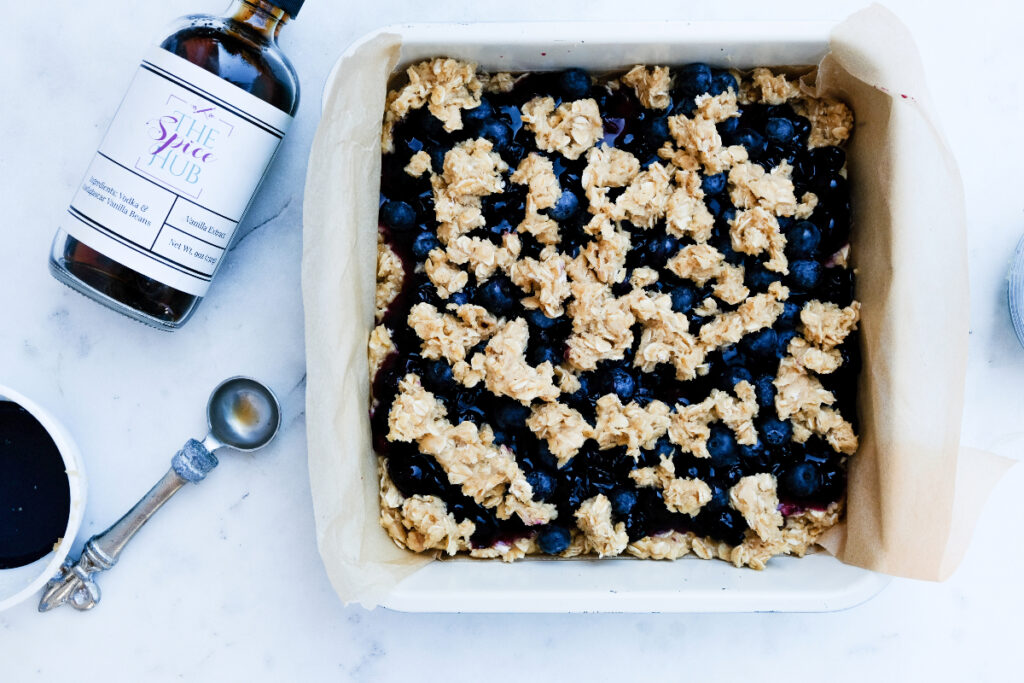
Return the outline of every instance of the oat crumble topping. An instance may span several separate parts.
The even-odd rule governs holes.
[[[383,239],[379,237],[377,247],[377,260],[375,302],[375,319],[378,323],[382,318],[388,307],[394,300],[401,289],[404,278],[404,270],[400,258]]]
[[[784,253],[786,240],[775,216],[763,208],[755,207],[737,212],[731,224],[731,243],[734,250],[745,254],[756,255],[767,252],[770,258],[764,264],[766,269],[784,274],[788,274],[788,261]]]
[[[712,492],[710,487],[700,479],[676,477],[674,461],[663,456],[657,467],[648,467],[635,470],[630,473],[630,477],[635,481],[638,487],[656,487],[662,490],[666,506],[671,511],[692,516],[698,513],[702,507],[712,499]]]
[[[481,209],[481,198],[496,193],[503,193],[505,184],[501,174],[508,170],[507,165],[493,149],[493,144],[488,140],[481,138],[460,143],[446,153],[442,173],[431,175],[436,219],[438,223],[437,234],[442,243],[446,244],[453,239],[485,224]]]
[[[511,177],[513,183],[528,185],[529,191],[526,198],[526,210],[528,214],[536,213],[538,209],[545,209],[554,206],[561,194],[557,178],[554,172],[551,160],[535,153],[530,153],[520,164]]]
[[[764,542],[772,542],[781,539],[782,515],[778,510],[779,503],[776,491],[776,481],[774,475],[764,473],[743,477],[730,491],[730,504],[743,515],[752,531]]]
[[[404,168],[405,172],[414,177],[419,177],[426,173],[432,173],[432,164],[431,159],[428,153],[421,150],[413,155],[410,159],[409,163]]]
[[[741,464],[734,476],[718,461],[724,448],[761,450],[785,428],[790,448],[842,465],[859,447],[844,387],[856,379],[849,345],[855,344],[861,304],[853,300],[848,244],[821,232],[820,211],[836,213],[834,197],[806,179],[821,151],[827,167],[845,179],[844,155],[835,150],[853,131],[853,113],[844,103],[806,96],[795,79],[762,67],[749,74],[713,70],[713,89],[686,100],[686,76],[670,67],[638,65],[616,78],[597,79],[567,71],[551,95],[525,74],[480,74],[472,63],[438,57],[408,68],[407,83],[388,93],[381,141],[399,196],[416,196],[417,225],[396,227],[378,241],[376,323],[367,342],[371,377],[384,375],[382,395],[371,397],[375,436],[410,450],[379,453],[381,525],[398,545],[412,551],[512,561],[535,553],[677,559],[689,554],[761,570],[775,554],[803,555],[843,512],[842,490],[804,504],[792,464],[766,472]],[[804,147],[783,157],[751,146],[740,133],[751,128],[765,139],[761,117],[783,117]],[[567,505],[567,480],[615,464],[616,488],[591,489]],[[615,98],[663,122],[665,134],[638,145],[639,128],[608,102]],[[670,518],[672,528],[645,528],[629,510],[654,506]],[[796,221],[810,221],[822,244],[813,255],[792,231]],[[408,127],[435,117],[448,136],[439,149],[430,125],[408,142]],[[806,286],[810,257],[838,284]],[[732,363],[753,355],[759,358],[747,374],[727,374]],[[779,342],[769,367],[757,346]],[[425,224],[435,238],[408,248]],[[415,482],[440,473],[432,489]],[[848,281],[851,296],[831,294]]]
[[[597,104],[593,99],[585,99],[561,104],[555,109],[554,99],[548,97],[533,99],[522,106],[521,120],[525,126],[536,135],[537,147],[548,152],[556,152],[572,160],[576,159],[600,140],[603,135],[603,124]]]
[[[653,109],[667,109],[671,102],[671,80],[669,68],[664,66],[650,67],[638,65],[621,77],[621,82],[630,87],[634,88],[637,97],[645,107]]]
[[[383,325],[377,325],[371,332],[368,347],[368,357],[371,377],[375,375],[381,367],[386,357],[397,350],[396,349],[390,331]]]
[[[760,165],[746,161],[735,165],[729,170],[730,196],[737,208],[744,209],[760,207],[777,216],[791,216],[796,213],[797,203],[791,178],[792,168],[784,161],[769,173]]]
[[[645,408],[634,402],[623,405],[617,395],[609,394],[599,398],[596,405],[597,421],[594,430],[594,435],[600,448],[607,449],[616,446],[625,446],[628,454],[636,458],[640,455],[640,448],[652,449],[660,437],[666,433],[670,423],[668,406],[660,401],[652,401]]]
[[[621,554],[628,545],[629,541],[624,522],[612,523],[611,505],[607,497],[602,494],[598,494],[582,503],[576,512],[577,524],[584,535],[590,548],[601,556]]]
[[[565,466],[588,439],[594,437],[594,429],[578,411],[556,401],[547,403],[540,403],[533,406],[531,415],[526,422],[527,426],[541,439],[545,440],[551,452],[557,459],[559,468]]]
[[[405,117],[411,110],[421,108],[426,104],[430,112],[442,122],[446,130],[451,131],[462,129],[461,110],[479,107],[482,85],[477,76],[476,64],[447,58],[439,58],[412,65],[406,72],[409,81],[403,88],[388,93],[382,133],[382,149],[386,152],[394,151],[392,136],[395,123]]]
[[[799,114],[807,117],[811,124],[811,132],[809,137],[808,144],[811,148],[840,145],[848,139],[853,129],[853,114],[847,105],[837,100],[808,98],[797,100],[794,104],[794,110]]]
[[[743,89],[744,103],[762,101],[771,105],[778,105],[783,104],[792,99],[799,97],[800,93],[798,84],[789,81],[784,73],[775,74],[768,68],[754,68],[748,87]]]
[[[508,396],[527,404],[535,399],[554,400],[560,395],[561,391],[553,382],[554,370],[550,362],[545,362],[536,367],[529,366],[524,356],[529,334],[526,322],[520,318],[507,323],[494,334],[486,348],[485,368],[487,388],[496,395]]]

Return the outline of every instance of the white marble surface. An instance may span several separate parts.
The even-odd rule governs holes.
[[[173,17],[191,11],[220,11],[220,2],[206,0],[3,3],[7,33],[0,46],[6,88],[0,111],[0,186],[5,210],[0,225],[0,380],[30,394],[65,421],[85,453],[91,492],[82,538],[98,532],[128,508],[160,475],[185,438],[203,432],[205,396],[221,377],[246,372],[270,381],[286,402],[285,429],[274,446],[255,456],[228,456],[203,486],[181,493],[134,542],[115,571],[104,577],[104,601],[95,612],[37,614],[31,602],[0,614],[0,681],[80,680],[398,680],[402,677],[515,679],[575,674],[601,653],[599,677],[676,677],[668,671],[694,670],[790,680],[830,669],[832,679],[1012,680],[1019,678],[1019,616],[1024,610],[1021,488],[1024,469],[1015,468],[1000,485],[982,516],[970,552],[958,572],[943,585],[897,580],[866,605],[837,614],[496,616],[416,615],[342,607],[328,583],[317,556],[304,452],[304,364],[299,280],[301,201],[306,156],[317,121],[320,86],[334,60],[349,42],[370,29],[395,21],[619,18],[740,19],[840,18],[863,3],[794,1],[693,3],[607,0],[500,3],[467,1],[346,3],[312,0],[282,38],[301,75],[305,98],[296,123],[262,195],[245,222],[253,234],[241,242],[194,320],[178,334],[161,334],[119,317],[60,286],[49,276],[44,262],[53,231],[143,51]],[[1005,271],[1009,254],[1024,229],[1024,196],[1016,161],[1024,155],[1019,126],[1024,110],[1018,28],[1024,14],[1013,0],[976,0],[972,3],[889,0],[918,38],[943,126],[963,172],[969,210],[972,325],[963,443],[1018,454],[1024,406],[1024,356],[1006,318]],[[943,297],[942,281],[920,285]]]

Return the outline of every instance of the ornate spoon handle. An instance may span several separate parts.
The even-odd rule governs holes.
[[[114,566],[127,543],[157,511],[187,482],[199,483],[217,464],[217,459],[204,443],[192,439],[172,458],[172,467],[148,493],[127,513],[109,528],[88,541],[78,562],[67,559],[56,576],[47,583],[38,611],[45,612],[66,603],[79,610],[90,610],[100,601],[100,589],[93,579],[93,574],[107,570]],[[219,445],[212,441],[211,446]]]

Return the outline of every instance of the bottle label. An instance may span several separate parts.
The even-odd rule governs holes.
[[[151,278],[189,294],[203,296],[227,249],[236,229],[293,117],[200,67],[160,48],[155,48],[145,57],[70,205],[64,227],[69,234],[99,252]]]

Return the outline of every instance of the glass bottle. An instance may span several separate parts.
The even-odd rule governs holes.
[[[295,70],[276,42],[281,28],[300,8],[304,0],[235,0],[225,16],[191,15],[178,20],[167,38],[146,55],[56,235],[50,253],[50,268],[55,277],[79,292],[134,319],[168,331],[180,327],[191,317],[228,250],[234,233],[287,129],[299,103],[299,86]]]

